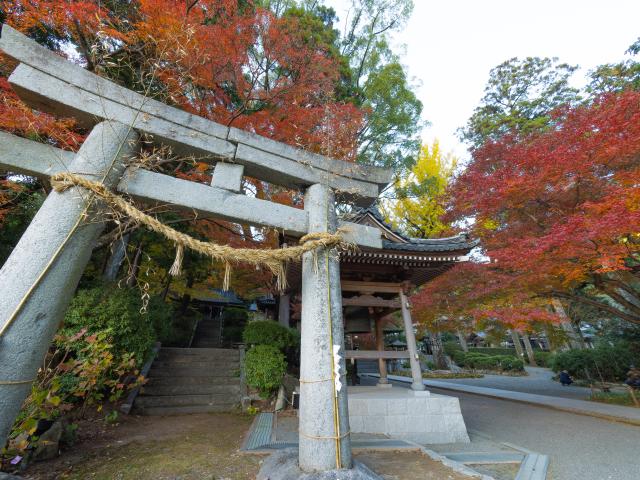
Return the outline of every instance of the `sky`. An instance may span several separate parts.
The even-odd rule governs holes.
[[[430,141],[437,137],[443,149],[463,158],[467,156],[466,147],[458,141],[455,132],[457,128],[463,126],[481,100],[490,69],[510,58],[531,56],[558,57],[560,61],[581,66],[573,80],[576,86],[583,86],[587,71],[600,64],[621,61],[628,47],[640,36],[640,0],[528,0],[414,0],[415,5],[412,17],[404,29],[394,34],[394,51],[403,51],[402,61],[417,87],[416,91],[424,107],[423,118],[432,124],[423,131],[423,140]],[[327,4],[333,6],[343,20],[350,0],[327,0]]]

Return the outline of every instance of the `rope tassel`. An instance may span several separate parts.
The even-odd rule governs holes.
[[[225,291],[229,291],[230,284],[230,280],[231,266],[229,262],[225,262],[225,271],[223,281],[223,290]]]
[[[178,277],[181,273],[182,265],[184,254],[184,246],[181,244],[177,244],[176,249],[176,253],[174,261],[169,271],[170,276]]]

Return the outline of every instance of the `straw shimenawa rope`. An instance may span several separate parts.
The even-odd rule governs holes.
[[[313,252],[319,248],[330,248],[339,247],[345,249],[353,248],[352,244],[343,241],[341,230],[333,234],[324,232],[310,233],[300,238],[300,245],[278,249],[257,249],[237,248],[198,240],[184,233],[177,231],[138,209],[122,197],[113,193],[100,182],[93,181],[72,173],[63,172],[54,175],[51,179],[52,186],[58,193],[75,186],[81,187],[94,193],[112,208],[126,215],[138,223],[144,225],[153,231],[162,235],[176,245],[176,258],[169,272],[173,276],[180,275],[183,254],[185,248],[198,252],[215,260],[225,263],[225,272],[223,289],[228,290],[230,272],[232,263],[242,263],[267,267],[276,275],[279,289],[286,289],[286,279],[285,270],[287,262],[294,261],[300,259],[304,253]]]

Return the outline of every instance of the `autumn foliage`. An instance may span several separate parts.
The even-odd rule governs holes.
[[[629,91],[602,96],[587,105],[555,113],[562,120],[545,132],[524,138],[507,136],[496,142],[489,142],[475,152],[468,168],[457,177],[450,193],[450,220],[473,220],[473,234],[481,239],[488,262],[459,266],[430,284],[415,297],[415,303],[425,320],[444,314],[454,318],[470,316],[476,319],[495,318],[513,326],[523,327],[535,320],[553,321],[547,307],[551,297],[572,298],[576,289],[588,284],[614,299],[623,307],[622,318],[640,322],[640,316],[633,307],[634,281],[640,247],[640,92]]]

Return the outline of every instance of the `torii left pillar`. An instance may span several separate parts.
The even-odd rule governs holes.
[[[63,317],[91,254],[94,243],[105,225],[100,218],[100,207],[89,193],[77,188],[71,188],[61,193],[51,192],[25,232],[0,271],[0,327],[3,331],[0,341],[0,444],[4,443],[25,399],[31,390],[31,385]],[[95,126],[67,169],[71,172],[102,182],[108,187],[115,187],[122,175],[126,161],[136,150],[137,134],[129,127],[116,122],[103,122]]]

